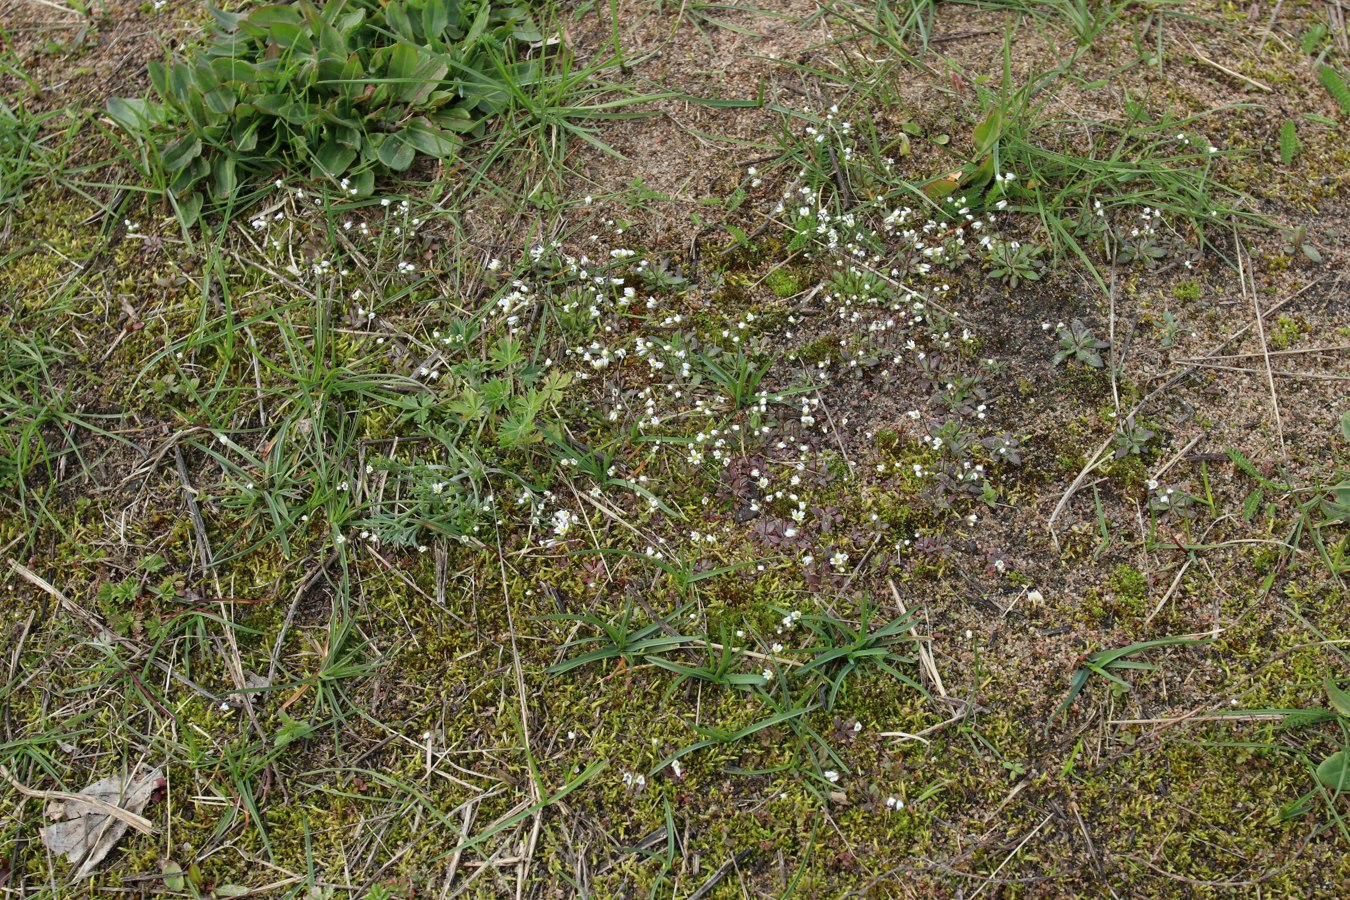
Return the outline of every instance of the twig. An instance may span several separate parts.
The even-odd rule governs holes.
[[[115,634],[94,616],[74,602],[36,573],[11,558],[8,565],[19,575],[57,600],[62,607],[77,618],[98,637],[112,644],[116,644],[138,656],[143,650],[132,641]],[[217,705],[221,703],[221,699],[178,672],[162,660],[151,655],[149,661],[167,675]]]
[[[1155,606],[1155,607],[1145,619],[1145,624],[1149,624],[1156,616],[1167,602],[1174,594],[1180,585],[1181,581],[1189,567],[1194,560],[1194,556],[1189,556],[1178,571],[1167,591]]]
[[[741,655],[760,660],[790,667],[799,667],[806,664],[799,661],[781,656],[766,654],[741,648],[733,648]],[[703,646],[720,651],[727,649],[724,645],[718,642],[709,641]]]
[[[1069,803],[1069,808],[1075,818],[1084,837],[1091,860],[1099,878],[1104,880],[1106,875],[1105,868],[1097,852],[1088,830],[1075,801],[1071,799]],[[1107,887],[1113,897],[1119,897],[1109,883]]]
[[[466,842],[473,817],[474,808],[472,804],[464,804],[462,815],[462,826],[460,834],[460,843]],[[462,855],[462,849],[457,849],[452,857],[448,872],[446,883],[447,887],[452,884],[459,867]]]
[[[998,31],[993,29],[981,29],[977,30],[970,30],[947,35],[943,35],[931,37],[927,40],[929,45],[935,45],[963,40],[998,33]]]
[[[266,679],[268,684],[272,684],[279,657],[280,651],[297,611],[300,600],[318,580],[328,568],[338,559],[340,551],[335,549],[323,563],[316,567],[296,591],[280,631],[274,643],[270,658],[268,671]]]
[[[1153,474],[1153,480],[1161,480],[1164,475],[1168,471],[1178,462],[1185,458],[1190,451],[1201,441],[1204,435],[1197,435],[1183,448],[1175,454]]]
[[[1229,76],[1237,79],[1255,88],[1267,93],[1272,92],[1272,88],[1264,84],[1226,67],[1198,53],[1196,53],[1196,59]]]
[[[1109,320],[1108,333],[1110,372],[1113,406],[1117,417],[1120,412],[1120,405],[1118,385],[1118,366],[1123,365],[1123,359],[1119,357],[1115,334],[1116,326],[1116,289],[1117,271],[1113,257],[1111,268],[1108,293],[1109,307]]]
[[[1337,345],[1324,347],[1298,348],[1268,351],[1270,356],[1303,355],[1307,354],[1341,352],[1350,351],[1350,345]],[[1178,358],[1177,362],[1199,362],[1203,360],[1210,362],[1217,360],[1235,360],[1263,355],[1255,352],[1247,352],[1200,358]]]
[[[1061,497],[1046,524],[1057,552],[1059,548],[1057,535],[1054,529],[1054,523],[1067,506],[1069,502],[1088,475],[1101,463],[1115,438],[1114,432],[1101,446],[1080,471],[1078,475]]]
[[[500,531],[497,538],[502,593],[507,619],[513,665],[514,679],[517,690],[521,725],[521,734],[526,756],[530,763],[529,791],[532,802],[538,806],[533,818],[533,823],[524,856],[520,861],[517,883],[517,900],[523,898],[524,887],[537,844],[544,812],[538,774],[533,763],[534,755],[531,745],[529,707],[520,656],[517,645],[511,598],[507,585],[507,575]]]
[[[1261,53],[1264,49],[1266,42],[1270,39],[1274,24],[1282,8],[1283,0],[1277,0],[1264,29],[1260,40],[1258,44],[1257,53]]]
[[[1270,370],[1267,375],[1282,377],[1329,381],[1350,381],[1350,376],[1331,373],[1279,370]],[[1196,366],[1206,369],[1256,375],[1262,374],[1260,370],[1245,367],[1231,366],[1201,362],[1197,362]]]
[[[1251,278],[1250,268],[1243,265],[1243,247],[1235,231],[1234,235],[1239,271],[1239,277],[1244,293],[1248,292],[1250,282],[1250,296],[1255,315],[1255,323],[1260,340],[1266,369],[1275,423],[1281,449],[1282,459],[1288,460],[1288,453],[1283,432],[1279,404],[1264,326],[1263,318],[1254,282]]]
[[[1311,834],[1284,865],[1268,871],[1255,878],[1242,881],[1214,880],[1195,879],[1167,871],[1139,856],[1129,853],[1126,858],[1145,866],[1157,874],[1168,879],[1192,886],[1226,888],[1248,888],[1258,885],[1283,873],[1293,866],[1304,851],[1311,839]]]
[[[955,715],[935,725],[913,734],[905,732],[883,732],[878,734],[879,737],[897,737],[909,740],[919,740],[925,743],[931,743],[926,740],[926,736],[957,722],[964,720],[967,716],[970,706],[966,705]]]
[[[1041,829],[1053,819],[1053,815],[1048,815],[1019,842],[988,878],[971,896],[971,900],[975,900],[1000,872],[1020,851]]]
[[[1198,364],[1192,364],[1175,375],[1153,390],[1135,405],[1132,414],[1140,410],[1156,396],[1193,374],[1198,369]],[[1228,337],[1202,358],[1207,360],[1215,357],[1225,348],[1245,335],[1254,327],[1254,323],[1249,323]],[[1303,287],[1293,295],[1265,310],[1264,315],[1268,317],[1284,307],[1320,283],[1324,279],[1318,278]]]
[[[919,637],[912,622],[908,629],[911,635],[915,637],[917,650],[921,663],[925,670],[926,675],[930,678],[941,697],[946,698],[947,694],[930,649]],[[897,589],[893,580],[890,580],[889,585],[895,601],[902,615],[907,615],[908,611]]]
[[[196,492],[190,481],[186,464],[180,447],[175,444],[173,448],[177,470],[197,540],[198,549],[204,577],[214,569],[214,562],[209,540],[203,518],[195,498]]]
[[[843,457],[851,473],[855,470],[854,464],[849,456],[846,448],[843,442],[840,430],[835,422],[828,405],[821,394],[819,387],[815,388],[817,397],[820,402],[822,410],[825,414],[831,430],[834,435]]]
[[[1047,522],[1047,527],[1057,550],[1059,545],[1054,528],[1054,523],[1087,477],[1101,461],[1100,456],[1110,445],[1113,435],[1103,445],[1087,464],[1062,497]],[[1201,361],[1195,361],[1150,392],[1135,404],[1124,420],[1129,420],[1161,393],[1195,373],[1201,366]],[[1217,345],[1200,360],[1206,360],[1217,356],[1224,349],[1250,331],[1257,323],[1248,323]],[[1323,281],[1319,278],[1306,285],[1294,294],[1265,310],[1261,315],[1267,318]]]
[[[750,850],[746,849],[739,852],[715,871],[710,878],[689,896],[688,900],[701,900],[711,892],[713,888],[745,858],[750,854]]]

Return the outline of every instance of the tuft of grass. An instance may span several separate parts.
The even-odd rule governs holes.
[[[1210,640],[1187,637],[1167,637],[1135,643],[1122,647],[1099,651],[1083,657],[1081,667],[1074,672],[1071,679],[1070,690],[1057,711],[1065,714],[1095,674],[1107,681],[1114,692],[1121,693],[1129,691],[1132,687],[1119,673],[1127,671],[1151,671],[1157,669],[1156,665],[1130,658],[1145,651],[1159,647],[1207,644]]]

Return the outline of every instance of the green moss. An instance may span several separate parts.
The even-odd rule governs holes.
[[[1144,614],[1149,585],[1147,578],[1143,573],[1128,565],[1121,563],[1113,569],[1107,583],[1114,601],[1113,611],[1117,616],[1136,617]]]
[[[1269,342],[1272,349],[1283,351],[1292,348],[1297,342],[1308,330],[1306,324],[1288,315],[1280,315],[1269,329],[1268,336]]]
[[[1201,296],[1201,288],[1199,282],[1194,279],[1187,279],[1176,283],[1172,286],[1171,291],[1172,295],[1178,300],[1185,302],[1189,302],[1198,301]]]
[[[765,284],[775,295],[781,298],[789,298],[801,293],[804,288],[803,280],[800,274],[788,268],[775,268],[765,278]]]
[[[795,353],[795,358],[806,364],[813,365],[827,361],[836,362],[841,356],[838,336],[827,334],[819,337],[798,348]]]
[[[1104,474],[1118,484],[1122,490],[1133,493],[1139,493],[1144,491],[1149,477],[1148,463],[1141,456],[1132,455],[1111,459],[1100,469]]]

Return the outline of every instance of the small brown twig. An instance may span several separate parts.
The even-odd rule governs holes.
[[[1261,345],[1271,399],[1274,420],[1281,450],[1281,457],[1287,461],[1288,455],[1281,418],[1279,403],[1264,325],[1263,317],[1250,267],[1243,264],[1243,247],[1235,231],[1234,237],[1239,271],[1239,279],[1244,293],[1249,293],[1255,316],[1255,324]]]
[[[932,682],[939,695],[945,699],[948,695],[937,668],[930,648],[919,637],[912,623],[908,629],[911,635],[915,637],[917,650],[920,661],[926,675]],[[908,611],[893,580],[889,584],[893,597],[902,615],[907,615]]]
[[[268,684],[272,684],[278,662],[280,651],[295,616],[301,599],[317,582],[328,568],[338,559],[341,550],[335,549],[326,560],[316,567],[296,591],[280,631],[274,643],[270,658],[266,680]]]
[[[175,443],[173,450],[177,470],[197,541],[197,546],[204,577],[213,570],[214,562],[206,527],[195,496],[197,492],[190,481],[185,459],[179,446]]]

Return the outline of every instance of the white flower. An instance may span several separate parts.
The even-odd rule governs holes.
[[[571,529],[577,518],[572,512],[564,509],[560,509],[555,512],[552,517],[553,529],[553,533],[559,536],[563,536]]]

